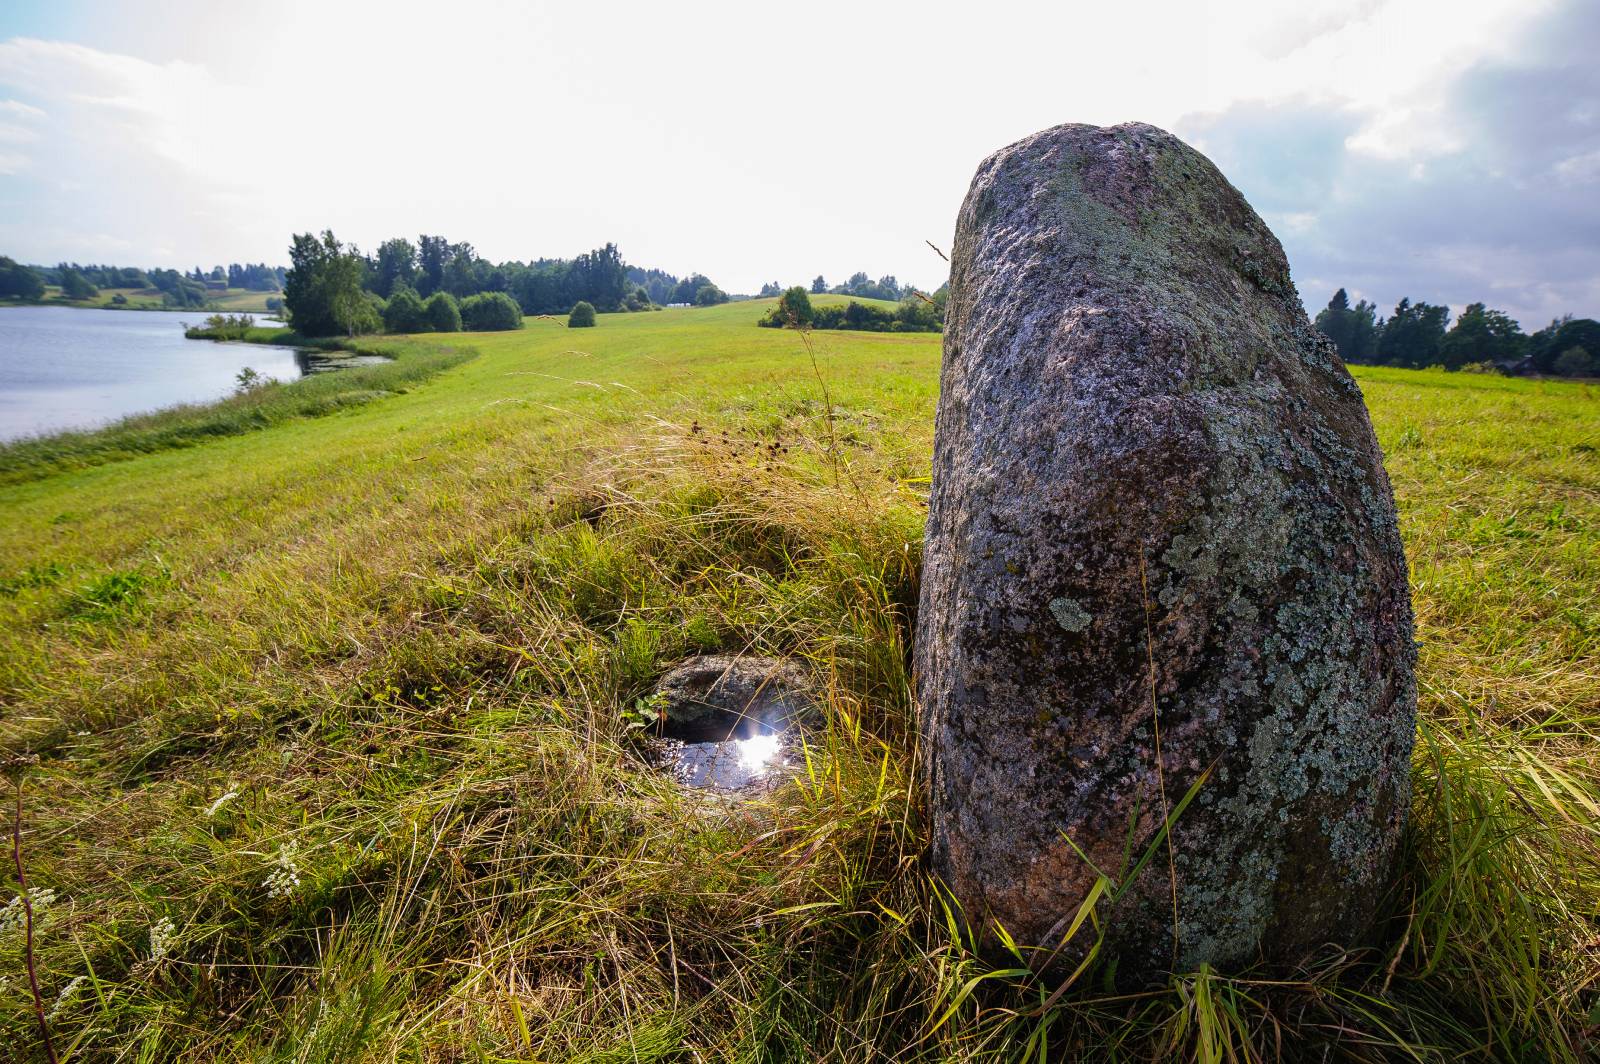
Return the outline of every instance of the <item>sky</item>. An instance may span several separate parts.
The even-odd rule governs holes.
[[[943,282],[945,265],[927,242],[948,250],[958,207],[979,161],[1002,146],[1060,122],[1151,121],[1208,153],[1283,240],[1301,296],[1313,314],[1339,286],[1388,310],[1402,295],[1460,308],[1475,300],[1508,311],[1531,331],[1563,313],[1600,317],[1600,7],[1596,0],[1120,0],[1116,3],[848,4],[415,3],[103,3],[9,0],[0,6],[0,252],[23,261],[190,267],[250,261],[284,264],[291,232],[328,229],[368,250],[392,235],[443,234],[496,261],[571,256],[613,240],[631,264],[706,274],[730,292],[865,272],[931,288]]]

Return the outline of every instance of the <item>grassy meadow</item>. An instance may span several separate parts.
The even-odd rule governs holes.
[[[939,336],[756,329],[768,301],[602,318],[593,330],[532,318],[520,332],[363,340],[417,371],[403,380],[289,386],[226,414],[208,408],[0,449],[0,750],[20,791],[21,856],[35,900],[36,975],[56,1054],[67,1060],[381,1061],[1360,1060],[1586,1060],[1600,1043],[1600,389],[1579,384],[1358,368],[1388,462],[1413,571],[1422,700],[1411,839],[1381,946],[1322,958],[1300,974],[1196,971],[1148,994],[1115,993],[1089,972],[1069,986],[979,962],[923,868],[907,643],[915,607],[940,345]],[[827,704],[805,777],[760,801],[732,806],[685,793],[640,763],[631,710],[669,664],[711,648],[794,655],[811,667]],[[43,1057],[17,904],[0,915],[0,1030],[17,1060]],[[355,389],[360,401],[297,398],[299,388]]]
[[[43,303],[50,305],[58,304],[76,307],[112,308],[114,298],[120,295],[127,301],[120,309],[167,309],[163,303],[163,294],[158,288],[101,288],[92,298],[80,300],[66,299],[60,286],[48,285]],[[206,309],[225,313],[268,313],[266,299],[280,295],[274,292],[257,291],[241,288],[229,288],[223,291],[208,292]]]

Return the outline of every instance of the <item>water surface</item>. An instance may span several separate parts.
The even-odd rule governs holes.
[[[206,312],[113,311],[66,307],[16,306],[0,308],[0,440],[56,431],[97,427],[131,414],[146,412],[181,403],[212,401],[231,393],[239,371],[247,365],[271,380],[294,380],[313,369],[306,357],[291,348],[187,340],[183,335],[183,323],[200,324]]]

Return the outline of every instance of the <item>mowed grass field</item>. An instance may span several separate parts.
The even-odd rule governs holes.
[[[1388,462],[1413,571],[1423,692],[1412,836],[1381,945],[1321,958],[1305,972],[1193,972],[1150,994],[1119,993],[1089,972],[1070,985],[980,963],[923,868],[908,650],[917,587],[940,337],[756,329],[771,300],[712,308],[602,317],[594,330],[531,319],[520,332],[381,341],[424,359],[443,341],[458,350],[435,376],[333,412],[64,472],[47,463],[0,488],[0,741],[21,800],[21,856],[35,897],[36,973],[56,1052],[83,1060],[628,1061],[1090,1059],[1592,1060],[1600,1015],[1600,391],[1586,385],[1358,368]],[[684,794],[639,759],[635,707],[667,666],[712,648],[793,655],[809,666],[827,703],[806,776],[759,802],[731,805]],[[0,917],[0,1028],[19,1060],[42,1056],[17,905]]]

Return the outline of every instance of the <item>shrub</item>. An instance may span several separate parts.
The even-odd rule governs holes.
[[[439,291],[432,294],[423,305],[427,330],[435,332],[455,332],[462,330],[462,318],[459,307],[453,296],[446,292]]]
[[[116,306],[125,306],[128,302],[126,295],[121,293],[117,293],[112,296],[110,303]]]
[[[708,282],[700,286],[695,292],[694,303],[699,306],[710,306],[728,302],[730,297],[714,284]]]
[[[255,326],[254,317],[248,314],[236,315],[214,314],[206,318],[201,326],[185,327],[185,336],[190,339],[207,339],[223,341],[243,341]]]
[[[812,304],[805,289],[799,285],[786,290],[780,298],[775,311],[787,324],[805,326],[811,323],[814,316]]]
[[[895,313],[896,320],[901,327],[901,331],[939,331],[942,325],[942,310],[935,301],[909,290],[901,299]]]
[[[522,311],[518,304],[505,292],[488,292],[469,296],[460,304],[460,314],[464,328],[470,331],[498,331],[519,329],[522,325]]]
[[[568,326],[572,328],[587,327],[594,327],[596,323],[596,314],[595,309],[588,301],[580,301],[573,306],[569,315]]]
[[[389,333],[412,333],[424,331],[428,328],[428,322],[423,303],[414,290],[407,286],[402,285],[396,287],[387,303],[383,316],[384,330]]]
[[[1583,347],[1574,346],[1563,351],[1554,361],[1552,368],[1554,372],[1560,375],[1577,377],[1595,375],[1597,368],[1595,360]]]
[[[832,329],[862,331],[911,332],[937,332],[942,330],[937,304],[930,306],[914,298],[903,302],[893,311],[852,301],[846,306],[833,305],[813,307],[804,291],[798,288],[787,291],[779,304],[757,324],[767,327],[782,327],[798,323],[820,330]],[[797,313],[793,319],[785,304],[794,292],[804,299],[809,321],[800,321]]]

